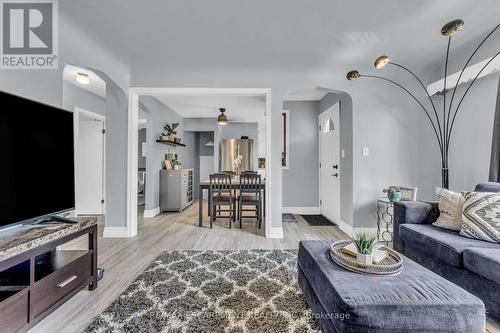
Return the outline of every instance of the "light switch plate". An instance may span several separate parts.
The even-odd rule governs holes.
[[[362,154],[364,157],[369,156],[369,147],[363,147]]]
[[[345,158],[345,151],[343,148],[341,151],[341,157],[344,158]]]

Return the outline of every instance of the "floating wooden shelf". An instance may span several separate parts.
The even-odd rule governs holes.
[[[161,140],[156,140],[157,143],[168,144],[166,145],[181,147],[186,147],[186,145],[181,143],[177,143],[173,141]]]

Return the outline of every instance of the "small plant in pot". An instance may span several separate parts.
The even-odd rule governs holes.
[[[382,191],[387,194],[388,199],[393,202],[396,202],[401,200],[402,195],[400,187],[396,186],[391,186],[387,188]]]
[[[162,133],[159,140],[170,141],[174,142],[175,140],[175,135],[177,134],[176,130],[179,125],[179,123],[171,123],[173,124],[166,123],[164,127],[164,131]]]
[[[359,264],[366,265],[372,265],[372,257],[373,249],[377,241],[377,237],[374,235],[367,232],[361,232],[357,233],[353,242],[355,244],[357,251],[357,260]]]

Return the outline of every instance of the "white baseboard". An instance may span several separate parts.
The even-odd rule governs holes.
[[[283,228],[281,227],[270,227],[269,231],[269,235],[267,235],[267,238],[282,238],[284,237],[283,232]]]
[[[282,207],[282,213],[296,214],[303,215],[314,215],[319,214],[321,213],[320,208],[321,207]]]
[[[103,238],[128,238],[129,236],[127,227],[107,227],[107,225],[104,229],[103,234]]]
[[[352,226],[341,220],[337,220],[336,223],[339,229],[348,235],[351,236],[354,234],[354,229]]]
[[[155,209],[148,210],[144,210],[143,217],[146,218],[152,218],[159,214],[160,214],[160,207],[156,207]]]

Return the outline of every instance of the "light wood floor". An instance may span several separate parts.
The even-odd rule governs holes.
[[[31,330],[32,332],[80,332],[131,284],[142,271],[162,252],[166,250],[210,249],[285,249],[297,248],[300,240],[317,239],[344,239],[348,237],[335,227],[311,227],[299,218],[298,223],[283,223],[284,239],[266,239],[263,235],[263,229],[256,229],[254,220],[249,220],[243,224],[243,229],[235,227],[228,229],[226,219],[218,220],[212,230],[207,227],[201,228],[197,227],[198,205],[195,204],[182,213],[165,214],[149,219],[138,218],[138,235],[132,239],[114,238],[105,238],[99,237],[99,266],[105,269],[104,279],[100,281],[96,290],[92,292],[85,290],[80,292]],[[84,248],[86,244],[86,238],[70,244],[67,248]],[[488,332],[500,332],[500,325],[488,320]],[[99,223],[99,233],[102,237],[103,224]],[[208,217],[205,223],[208,227]]]
[[[255,220],[244,220],[243,229],[239,229],[239,222],[231,229],[227,229],[227,219],[218,219],[213,229],[208,229],[208,217],[205,217],[207,227],[201,228],[197,227],[198,219],[198,205],[195,204],[181,213],[162,214],[154,218],[148,219],[139,218],[138,225],[138,235],[132,239],[116,238],[102,238],[103,224],[99,224],[98,256],[99,267],[105,268],[104,279],[99,281],[98,288],[91,292],[85,290],[80,292],[36,326],[29,332],[80,332],[131,284],[142,271],[162,252],[166,250],[210,249],[218,250],[249,249],[289,249],[298,248],[299,240],[316,239],[343,239],[348,237],[335,227],[311,227],[301,219],[298,223],[284,223],[284,239],[268,239],[264,237],[264,225],[260,230],[256,227]],[[64,248],[84,248],[86,244],[86,238],[68,245]]]

